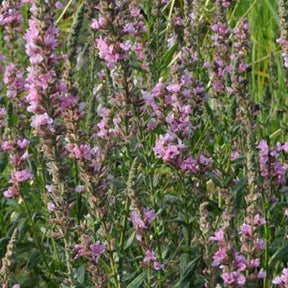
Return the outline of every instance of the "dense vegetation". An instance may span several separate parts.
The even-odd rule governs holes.
[[[0,11],[0,260],[0,288],[59,287],[112,287],[119,288],[160,287],[186,288],[201,287],[213,288],[228,287],[288,287],[288,187],[287,183],[288,153],[288,77],[288,2],[284,0],[143,0],[139,1],[125,0],[2,0]]]

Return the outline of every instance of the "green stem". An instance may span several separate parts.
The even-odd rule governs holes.
[[[37,247],[43,259],[44,263],[45,266],[50,275],[52,280],[54,281],[54,273],[49,266],[46,256],[43,250],[43,244],[42,246],[40,242],[39,244],[39,240],[37,236],[38,234],[37,229],[35,226],[35,221],[33,221],[31,213],[30,208],[24,196],[22,194],[21,197],[25,206],[26,211],[28,216],[33,233],[33,237]]]
[[[123,228],[121,232],[120,239],[120,253],[122,253],[124,249],[124,243],[125,235],[127,228],[127,224],[129,208],[129,198],[130,197],[126,196],[125,205],[124,218],[122,224]],[[122,262],[121,260],[120,264]]]

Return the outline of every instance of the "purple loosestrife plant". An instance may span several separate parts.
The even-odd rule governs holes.
[[[152,1],[87,0],[83,1],[29,0],[1,1],[0,14],[0,223],[0,287],[105,287],[109,288],[132,287],[217,287],[286,287],[287,269],[287,161],[288,145],[286,133],[287,103],[285,87],[287,62],[286,2],[214,0]],[[278,52],[283,54],[284,68],[279,60]],[[280,23],[277,27],[277,3]]]

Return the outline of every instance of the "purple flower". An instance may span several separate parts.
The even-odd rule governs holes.
[[[266,246],[266,241],[263,239],[257,239],[256,242],[256,248],[260,250],[265,250]]]
[[[254,217],[254,223],[255,223],[259,225],[264,225],[266,222],[265,218],[263,218],[259,215],[261,214],[256,214]]]
[[[98,241],[95,243],[90,245],[90,251],[93,261],[94,259],[97,263],[99,258],[105,251],[106,249],[106,246],[99,241]]]
[[[267,166],[266,166],[269,159],[269,148],[267,144],[267,141],[263,139],[263,141],[262,139],[257,147],[260,151],[259,153],[260,163],[261,176],[266,177],[267,177],[269,173],[268,174]]]
[[[180,169],[184,172],[189,171],[195,173],[198,171],[197,164],[195,160],[194,160],[192,156],[188,156],[184,161],[181,161],[179,165]]]
[[[25,139],[21,139],[17,141],[17,144],[20,149],[25,149],[30,143],[30,141],[24,138]]]
[[[55,4],[56,9],[62,9],[63,6],[61,2],[59,1],[58,0]]]
[[[138,211],[132,211],[129,219],[132,223],[135,229],[148,228],[145,225],[145,224],[142,219],[141,219]]]
[[[133,23],[126,23],[123,29],[123,33],[124,32],[133,36],[135,36],[137,33],[137,31],[134,26]]]
[[[148,223],[149,224],[153,223],[152,222],[156,217],[156,213],[153,211],[155,210],[144,208],[144,221]]]
[[[266,278],[266,273],[264,269],[262,268],[261,268],[257,275],[258,280],[259,279],[263,279]]]
[[[240,273],[240,271],[244,271],[245,270],[247,266],[247,262],[246,258],[242,255],[238,253],[236,253],[234,254],[235,260],[234,259],[233,263],[236,267],[238,272],[239,271]]]
[[[181,87],[179,84],[171,84],[167,86],[166,89],[170,92],[174,93],[178,93],[180,91]]]
[[[240,230],[240,234],[245,237],[250,238],[252,237],[252,226],[244,223],[244,224],[241,225]]]

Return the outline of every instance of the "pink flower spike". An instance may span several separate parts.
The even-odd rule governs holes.
[[[152,250],[147,250],[145,253],[145,257],[143,261],[145,263],[147,263],[151,261],[156,261],[156,259],[155,252]]]

